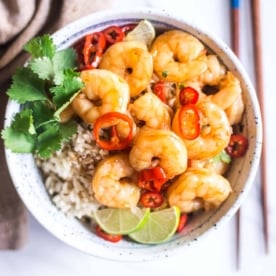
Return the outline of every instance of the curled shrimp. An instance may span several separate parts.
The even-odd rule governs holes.
[[[231,125],[237,124],[238,123],[242,120],[242,116],[243,116],[245,106],[244,103],[242,96],[242,94],[239,94],[237,98],[233,103],[232,105],[225,109],[225,112]]]
[[[197,104],[197,108],[199,112],[200,116],[200,132],[198,137],[194,139],[190,140],[183,138],[183,142],[184,141],[187,148],[188,154],[188,159],[208,159],[213,157],[217,155],[228,145],[232,131],[232,129],[225,113],[220,107],[210,101],[205,101],[203,100]],[[177,133],[181,138],[181,133],[179,129],[179,118],[177,111],[173,119],[172,127],[173,131]]]
[[[217,174],[223,175],[227,172],[229,167],[229,163],[226,163],[220,160],[207,159],[205,160],[189,160],[189,166],[187,167],[194,168],[205,168],[212,172],[216,173]]]
[[[171,124],[171,120],[170,113],[168,106],[161,101],[155,94],[148,92],[136,99],[133,104],[129,105],[130,112],[133,116],[139,120],[144,122],[146,126],[153,128],[159,128],[170,129]]]
[[[154,129],[143,127],[139,132],[136,137],[133,144],[132,148],[129,154],[129,160],[131,165],[135,170],[140,171],[149,168],[153,167],[158,164],[165,172],[167,177],[171,178],[185,171],[187,166],[187,152],[186,147],[183,141],[176,134],[169,130],[163,129]]]
[[[119,75],[126,80],[129,85],[130,89],[130,96],[136,96],[146,89],[147,86],[151,79],[153,72],[153,62],[152,57],[148,50],[146,45],[140,41],[123,41],[114,44],[107,49],[103,56],[99,65],[100,68],[109,70]]]
[[[219,206],[222,204],[232,191],[230,183],[227,179],[220,175],[203,168],[189,168],[168,188],[168,201],[171,206],[175,206],[179,207],[182,212],[188,213],[196,211],[202,209],[208,210]]]
[[[93,178],[92,183],[92,188],[96,199],[102,204],[109,207],[120,208],[128,208],[135,207],[139,201],[140,195],[140,189],[135,184],[135,179],[131,179],[134,175],[134,169],[130,166],[127,154],[118,154],[109,156],[104,159],[100,162],[96,168]]]
[[[207,68],[204,45],[195,37],[185,32],[178,30],[172,30],[164,33],[158,36],[153,43],[151,48],[151,52],[153,56],[154,70],[158,77],[163,80],[179,82],[188,80],[197,76],[206,70]]]
[[[240,94],[241,94],[242,90],[240,85],[240,81],[234,76],[232,72],[228,71],[225,76],[220,82],[219,85],[218,92],[212,95],[209,95],[208,98],[223,109],[225,110],[226,109],[232,105],[237,99]]]
[[[216,55],[210,54],[211,55],[207,55],[206,58],[207,70],[198,76],[197,80],[201,85],[202,88],[204,85],[208,85],[212,86],[213,85],[217,85],[222,79],[225,75],[226,74],[226,70],[225,66],[221,64],[221,63]]]
[[[90,123],[94,123],[97,118],[105,113],[115,111],[124,113],[126,111],[128,102],[130,97],[128,84],[120,77],[114,73],[106,70],[96,69],[86,70],[81,72],[81,78],[85,85],[81,92],[74,99],[71,104],[73,109],[85,122]]]

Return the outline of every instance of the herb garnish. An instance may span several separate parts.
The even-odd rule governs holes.
[[[162,74],[162,75],[165,79],[168,75],[168,72],[167,71],[163,71]]]
[[[4,140],[5,146],[14,152],[23,153],[35,153],[44,158],[50,157],[53,153],[61,148],[63,142],[69,139],[76,131],[76,124],[73,120],[63,123],[60,120],[60,114],[70,103],[79,90],[83,87],[83,83],[79,76],[79,72],[75,71],[77,67],[77,57],[75,51],[71,48],[58,51],[50,35],[45,35],[33,39],[24,46],[24,50],[31,54],[30,60],[26,66],[17,69],[12,79],[13,81],[11,87],[7,90],[8,97],[21,105],[21,111],[16,114],[13,119],[11,125],[2,130],[1,134]]]
[[[229,154],[227,154],[225,150],[222,150],[220,153],[211,159],[211,162],[217,163],[218,162],[223,162],[227,164],[229,164],[231,162],[231,158]]]

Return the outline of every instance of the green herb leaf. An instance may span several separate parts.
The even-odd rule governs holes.
[[[50,123],[48,122],[56,121],[56,120],[53,115],[53,109],[49,107],[49,103],[44,101],[35,101],[29,105],[31,109],[32,107],[33,112],[34,124],[36,129],[38,129],[44,125]]]
[[[54,116],[59,122],[60,120],[60,115],[70,104],[73,100],[79,93],[82,90],[78,90],[80,91],[74,94],[73,95],[69,100],[69,101],[66,102],[62,105],[55,111]]]
[[[165,79],[168,75],[168,72],[167,71],[163,71],[162,74],[162,75]]]
[[[5,128],[2,132],[2,137],[7,148],[10,148],[14,152],[31,152],[36,153],[42,157],[49,158],[51,154],[60,149],[63,141],[69,140],[76,131],[76,123],[72,121],[62,124],[60,121],[60,113],[68,106],[79,90],[84,86],[79,72],[75,72],[77,56],[75,50],[70,48],[63,50],[57,52],[52,39],[49,35],[44,35],[33,39],[25,45],[24,49],[31,54],[31,58],[27,66],[18,69],[13,77],[13,82],[7,93],[10,98],[21,104],[23,111],[17,113],[14,118],[10,126]]]
[[[29,101],[44,100],[48,99],[45,93],[44,84],[45,84],[43,80],[39,79],[39,77],[35,74],[34,74],[30,68],[25,67],[23,68],[18,68],[15,73],[13,77],[13,82],[12,86],[8,89],[7,93],[9,97],[17,102],[22,104],[27,102]]]
[[[56,47],[51,36],[47,34],[46,35],[39,37],[34,38],[27,43],[24,47],[24,49],[32,55],[32,58],[44,57],[53,58],[54,55],[56,51]]]
[[[55,152],[61,148],[63,138],[59,130],[59,127],[57,123],[51,123],[46,125],[44,131],[40,134],[38,135],[37,140],[36,149],[39,156],[43,158],[48,158]]]
[[[222,151],[221,151],[218,155],[211,159],[211,162],[215,162],[213,163],[219,162],[223,162],[227,164],[229,164],[231,162],[231,158],[224,150]]]
[[[68,121],[68,122],[61,124],[60,125],[60,132],[62,136],[63,141],[69,141],[69,140],[73,135],[74,134],[76,133],[77,129],[77,125],[75,121]]]
[[[32,60],[29,65],[33,72],[37,74],[38,75],[40,79],[45,80],[51,80],[51,79],[54,75],[54,71],[52,62],[50,58],[46,57],[40,57]]]
[[[64,71],[64,79],[62,84],[51,88],[50,91],[54,94],[53,101],[56,106],[57,109],[61,107],[64,103],[68,102],[75,93],[83,87],[83,83],[79,76],[79,74],[71,69],[68,69]]]
[[[69,48],[64,50],[63,50],[56,52],[56,53],[53,58],[53,66],[54,76],[54,80],[53,80],[56,85],[61,85],[64,80],[64,72],[67,69],[76,67],[77,56],[75,50],[71,49],[73,48]]]
[[[36,134],[35,129],[33,123],[32,110],[26,109],[21,112],[16,114],[10,126],[1,131],[5,146],[14,152],[23,153],[28,153],[33,151],[35,147],[36,138]]]

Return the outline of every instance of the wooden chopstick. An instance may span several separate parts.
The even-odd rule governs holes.
[[[266,144],[265,140],[266,136],[265,134],[266,130],[265,125],[266,120],[265,117],[264,96],[263,85],[263,80],[262,69],[263,71],[262,62],[262,42],[261,31],[260,4],[260,0],[253,0],[251,6],[252,25],[253,43],[254,49],[255,73],[255,77],[256,87],[261,111],[263,124],[263,140],[261,160],[261,187],[262,205],[263,227],[263,231],[265,246],[265,251],[268,255],[269,251],[269,245],[268,208],[267,194],[266,159]]]
[[[238,0],[231,0],[231,45],[233,50],[235,54],[239,57],[240,36],[240,1]],[[240,208],[239,208],[236,214],[236,266],[238,271],[240,267],[240,216],[241,216],[240,212]]]

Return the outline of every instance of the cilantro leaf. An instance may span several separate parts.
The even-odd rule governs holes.
[[[25,103],[29,101],[42,100],[46,100],[47,98],[45,91],[45,87],[44,89],[45,84],[43,80],[39,79],[37,75],[33,73],[31,69],[26,67],[22,67],[24,68],[18,68],[15,73],[15,74],[12,79],[13,79],[13,83],[9,89],[8,89],[7,93],[9,97],[19,103]]]
[[[25,153],[32,152],[35,147],[36,138],[36,134],[33,123],[32,111],[30,109],[26,109],[16,114],[10,126],[1,131],[5,146],[15,152],[21,153]]]
[[[47,57],[40,57],[32,60],[29,65],[33,72],[37,74],[40,79],[45,80],[51,80],[52,76],[53,78],[54,72],[53,65],[51,59]]]
[[[1,133],[6,147],[11,149],[14,152],[21,152],[36,153],[42,157],[50,157],[52,153],[60,149],[63,141],[68,141],[76,131],[76,122],[72,121],[65,123],[60,123],[60,113],[67,107],[83,86],[83,82],[80,78],[80,73],[75,71],[77,63],[77,56],[75,50],[70,48],[64,50],[58,51],[50,35],[45,35],[33,39],[25,45],[24,49],[31,54],[31,58],[27,66],[17,69],[13,77],[13,82],[7,93],[9,98],[21,104],[22,111],[16,114],[10,126],[5,128]]]
[[[77,126],[76,122],[71,120],[72,121],[65,122],[67,123],[60,124],[60,132],[62,136],[63,141],[69,141],[69,140],[77,130]]]
[[[231,158],[223,149],[219,154],[211,159],[211,162],[217,163],[218,162],[223,162],[227,164],[229,164],[231,162]]]
[[[71,49],[73,48],[70,48],[63,50],[56,52],[56,53],[53,58],[53,66],[54,76],[54,80],[53,80],[56,85],[61,85],[64,80],[64,73],[65,69],[74,68],[77,64],[77,56],[75,50]]]
[[[32,58],[45,57],[47,57],[51,59],[54,55],[56,51],[56,47],[51,36],[47,34],[46,35],[39,37],[34,38],[27,43],[24,47],[24,49],[32,55]]]
[[[63,104],[55,111],[54,116],[59,122],[61,120],[60,116],[62,112],[66,109],[77,95],[78,95],[81,90],[79,90],[79,92],[77,92],[74,94],[73,95],[69,100],[70,101],[68,101]]]
[[[53,115],[53,110],[50,108],[48,103],[44,101],[37,101],[30,104],[30,106],[33,111],[33,116],[34,124],[36,128],[37,129],[46,124],[50,122],[55,120],[54,116]]]
[[[64,79],[62,84],[50,88],[50,92],[54,93],[53,101],[56,106],[57,109],[67,102],[70,101],[71,97],[79,90],[83,87],[83,83],[79,76],[79,73],[75,72],[71,69],[68,69],[64,71]]]
[[[61,148],[61,146],[63,138],[59,130],[59,127],[57,123],[51,123],[46,125],[43,132],[38,135],[37,139],[36,150],[40,157],[44,158],[48,158],[55,152]]]

